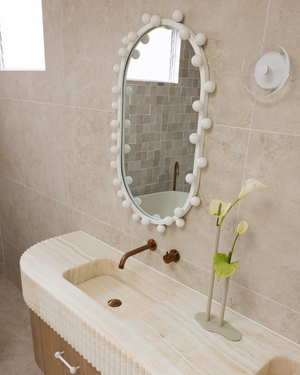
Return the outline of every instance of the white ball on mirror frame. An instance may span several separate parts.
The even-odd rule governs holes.
[[[122,190],[118,190],[117,195],[119,198],[123,198],[124,196],[124,194]]]
[[[117,64],[116,63],[113,67],[113,71],[116,73],[119,73],[120,71],[120,66]]]
[[[197,112],[200,112],[203,108],[204,105],[203,104],[200,100],[196,100],[198,101],[194,101],[192,105],[193,110]]]
[[[200,198],[196,196],[194,196],[193,198],[192,196],[191,202],[192,206],[199,206],[200,204]]]
[[[143,217],[141,221],[142,225],[144,225],[146,226],[150,224],[150,219],[148,217],[144,217],[144,219]]]
[[[137,213],[134,213],[132,216],[133,220],[135,221],[139,221],[140,217]]]
[[[129,145],[125,144],[124,147],[124,153],[126,154],[130,152],[131,151],[131,147]]]
[[[192,144],[195,144],[199,142],[200,140],[200,135],[196,133],[194,133],[190,135],[189,140]]]
[[[153,218],[158,219],[160,219],[161,218],[159,214],[155,214],[154,213]]]
[[[173,224],[173,218],[169,216],[165,217],[164,221],[167,226],[169,226]]]
[[[151,15],[148,13],[144,13],[146,14],[143,14],[142,19],[142,21],[144,24],[148,24],[149,23],[151,19]]]
[[[161,25],[161,18],[157,15],[155,15],[151,17],[150,21],[153,27],[157,27]]]
[[[111,109],[117,110],[118,108],[118,102],[114,101],[111,106],[113,108]]]
[[[119,178],[115,178],[113,181],[113,185],[117,186],[121,186],[122,182]]]
[[[111,126],[115,128],[118,128],[120,126],[120,122],[117,120],[112,120],[111,122]]]
[[[128,46],[130,42],[127,36],[124,36],[122,40],[122,43],[126,46]]]
[[[130,33],[129,31],[128,38],[130,42],[135,42],[138,38],[138,34],[136,32],[132,31]]]
[[[138,50],[134,50],[131,56],[133,59],[138,59],[140,56],[140,51]]]
[[[117,167],[117,162],[116,161],[112,161],[110,164],[110,165],[112,169],[116,169]]]
[[[184,215],[184,211],[181,207],[177,207],[174,211],[174,215],[178,217],[182,217]]]
[[[192,184],[194,181],[195,183],[196,177],[194,174],[190,173],[186,175],[185,179],[187,183]],[[176,216],[178,216],[177,214]]]
[[[132,125],[131,124],[130,120],[126,119],[125,118],[124,124],[125,128],[128,128]]]
[[[191,60],[192,65],[195,67],[199,67],[203,64],[203,60],[201,56],[199,55],[194,55]]]
[[[129,86],[127,86],[125,90],[126,95],[131,95],[132,93],[132,88]]]
[[[207,165],[207,159],[205,157],[201,157],[197,159],[197,166],[200,168],[205,168]]]
[[[209,129],[212,125],[212,120],[208,118],[203,118],[205,119],[202,119],[201,123],[201,127],[205,129]]]
[[[129,201],[127,200],[126,200],[122,202],[122,206],[125,208],[129,208],[131,205]]]
[[[130,176],[126,176],[126,181],[129,186],[133,181],[132,177]]]
[[[190,34],[189,30],[187,28],[183,28],[179,31],[179,35],[180,39],[185,40],[187,40],[189,38]]]
[[[120,94],[121,90],[122,89],[118,86],[113,86],[112,91],[113,94]]]
[[[141,205],[142,201],[140,198],[135,198],[134,200],[137,205]]]
[[[195,37],[195,41],[198,46],[200,46],[204,45],[206,41],[206,37],[205,34],[201,33],[198,33]]]
[[[185,220],[181,218],[180,218],[176,220],[176,226],[179,227],[184,227],[185,225]]]
[[[119,152],[119,147],[115,146],[112,146],[111,149],[110,149],[113,154],[118,154]]]
[[[146,36],[145,34],[141,40],[142,43],[144,44],[148,44],[150,40],[150,38],[148,34],[146,34]]]
[[[166,231],[166,227],[163,225],[161,224],[157,226],[157,231],[160,233],[164,233]]]
[[[125,48],[123,47],[118,50],[118,55],[121,57],[125,58],[127,56],[128,52],[129,51]]]
[[[116,141],[118,136],[117,137],[117,133],[112,133],[111,135],[111,139],[114,141]]]
[[[179,10],[175,10],[173,13],[172,17],[174,21],[179,23],[180,22],[183,20],[184,16],[183,12]]]
[[[204,85],[204,89],[207,93],[211,93],[215,91],[216,86],[214,82],[212,81],[207,81]]]

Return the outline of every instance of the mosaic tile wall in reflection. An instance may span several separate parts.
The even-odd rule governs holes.
[[[126,85],[132,87],[132,95],[126,97],[125,118],[131,121],[131,127],[125,130],[125,143],[130,145],[131,149],[130,153],[125,155],[125,173],[133,178],[133,182],[130,186],[131,191],[134,196],[156,192],[173,190],[174,167],[177,160],[179,164],[179,173],[176,190],[188,192],[191,186],[185,182],[186,173],[192,173],[195,146],[189,142],[189,135],[197,131],[198,113],[193,112],[192,105],[193,101],[198,100],[200,93],[200,78],[199,69],[191,66],[191,58],[195,54],[192,47],[188,41],[182,41],[178,84],[169,83],[134,81],[128,81]]]

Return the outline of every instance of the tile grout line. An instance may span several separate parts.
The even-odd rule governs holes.
[[[261,132],[274,134],[281,135],[297,137],[300,137],[300,135],[297,134],[285,133],[273,131],[260,129],[246,128],[234,126],[226,125],[217,124],[213,124],[213,126],[222,127],[230,128],[233,129],[246,130],[254,132]]]
[[[75,106],[64,104],[54,103],[42,102],[29,100],[21,99],[10,98],[4,97],[0,97],[0,99],[21,102],[37,104],[44,105],[56,106],[60,107],[71,108],[96,111],[102,112],[106,112],[114,114],[117,112],[111,110],[101,109],[85,107]]]
[[[62,3],[60,3],[60,15],[61,29],[60,27],[62,44],[61,49],[62,56],[63,72],[63,76],[64,96],[64,101],[66,104],[66,79],[64,53],[64,45],[63,24],[63,16]],[[69,173],[69,167],[68,169],[69,163],[69,147],[67,147],[67,166],[66,170],[67,178],[67,194],[68,208],[70,204],[70,195],[69,190],[70,192],[69,186],[70,188]],[[71,228],[71,220],[70,209],[69,207],[68,214],[68,227]],[[64,121],[64,127],[66,130],[66,112],[65,110],[63,115]],[[68,140],[68,146],[69,144],[69,138]]]
[[[69,108],[88,110],[102,112],[115,114],[115,111],[110,110],[93,108],[76,106],[62,104],[54,103],[41,102],[12,98],[0,97],[0,99],[21,102],[37,104],[55,106]],[[227,125],[214,123],[213,126],[224,127],[243,130],[263,132],[282,135],[292,136],[296,137],[300,137],[300,135],[296,134],[278,132],[261,129],[256,129]]]
[[[263,35],[263,39],[262,42],[265,42],[265,38],[266,34],[267,26],[269,13],[270,5],[271,0],[269,0],[268,3],[266,18],[265,26]]]
[[[3,275],[5,279],[7,277],[6,272],[6,265],[4,252],[3,239],[1,227],[0,225],[0,229],[1,243],[2,248],[3,264],[2,262],[4,269],[4,275]]]

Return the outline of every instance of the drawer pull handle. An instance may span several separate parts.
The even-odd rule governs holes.
[[[76,374],[77,370],[78,369],[81,367],[77,366],[79,367],[74,367],[69,364],[62,356],[62,354],[65,352],[63,351],[61,352],[56,352],[55,354],[55,358],[59,359],[70,369],[70,373],[72,374]]]

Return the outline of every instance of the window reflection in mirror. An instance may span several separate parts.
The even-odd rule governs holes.
[[[127,71],[126,86],[132,88],[132,94],[124,96],[124,113],[125,119],[129,119],[132,125],[128,128],[123,128],[125,144],[130,145],[131,151],[124,156],[125,175],[132,177],[133,181],[129,186],[132,196],[142,198],[147,194],[173,191],[174,185],[174,170],[177,161],[179,168],[179,173],[176,177],[176,192],[186,192],[183,201],[183,205],[191,186],[185,180],[186,175],[193,172],[195,145],[189,142],[190,134],[197,132],[198,120],[198,113],[193,111],[192,104],[195,100],[199,100],[200,92],[200,73],[198,68],[192,66],[191,59],[195,54],[192,46],[188,40],[180,40],[176,29],[167,30],[162,27],[148,32],[149,43],[144,44],[140,41],[136,47],[139,52],[140,57],[130,59]],[[142,57],[151,42],[152,34],[158,30],[166,30],[171,37],[168,44],[162,48],[168,51],[168,56],[152,53],[153,60],[158,62],[158,67],[163,64],[161,57],[169,61],[169,68],[168,73],[164,72],[166,80],[160,78],[149,80],[148,69],[147,67],[144,79],[138,78],[132,79],[133,75],[128,73],[135,71],[138,64],[144,65]],[[170,67],[176,59],[176,53],[178,57],[178,83],[170,82]],[[175,207],[181,206],[177,201],[175,206],[167,214],[172,216]],[[157,49],[161,48],[159,37],[155,42]]]
[[[179,70],[180,50],[181,41],[178,30],[171,28],[160,27],[151,31],[151,36],[148,34],[143,37],[140,43],[136,46],[135,51],[129,65],[127,73],[127,80],[141,81],[168,82],[178,83]]]

